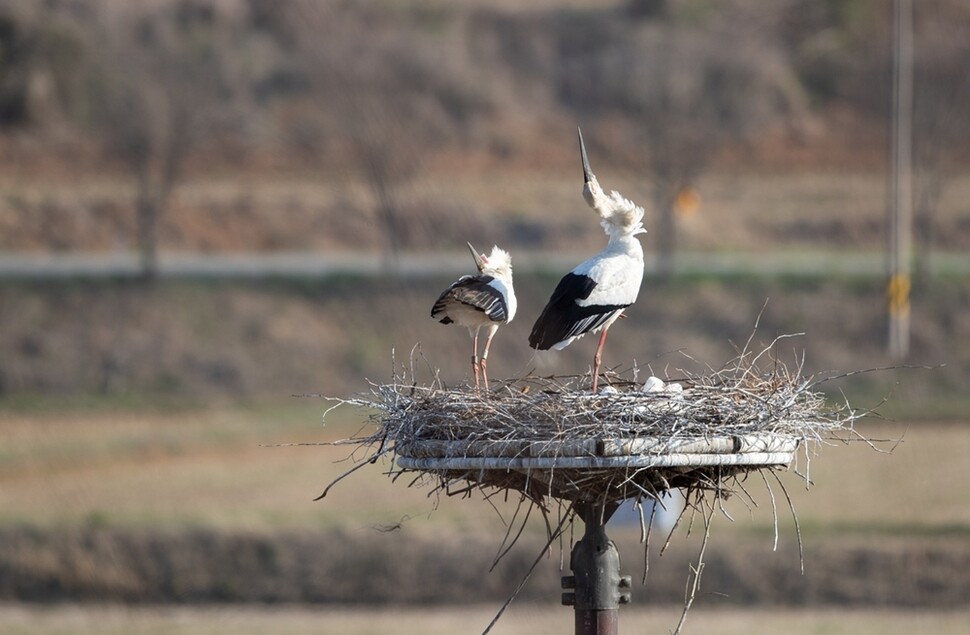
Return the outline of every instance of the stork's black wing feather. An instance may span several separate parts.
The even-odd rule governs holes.
[[[431,313],[431,317],[447,325],[453,321],[448,315],[448,309],[456,304],[464,305],[480,311],[492,321],[497,322],[507,321],[508,309],[505,298],[499,290],[489,284],[495,278],[491,276],[479,275],[467,275],[460,278],[441,294],[433,306]]]
[[[544,351],[569,338],[584,334],[602,325],[616,312],[630,305],[597,305],[579,306],[576,301],[588,298],[597,284],[592,278],[581,274],[569,273],[561,279],[546,306],[534,325],[529,338],[530,347]]]

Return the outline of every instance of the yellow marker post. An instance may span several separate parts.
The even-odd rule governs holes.
[[[909,347],[910,323],[910,299],[911,281],[908,273],[898,272],[890,276],[886,289],[888,309],[889,327],[889,353],[895,359],[903,359],[908,355]]]
[[[903,273],[896,273],[889,278],[886,291],[888,304],[888,309],[891,316],[908,316],[910,311],[910,297],[911,284],[910,275]]]

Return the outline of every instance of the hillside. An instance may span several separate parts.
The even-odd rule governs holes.
[[[167,0],[135,5],[93,5],[72,1],[38,7],[17,2],[0,7],[0,24],[10,35],[11,54],[0,59],[0,249],[7,251],[134,250],[148,242],[168,251],[376,250],[452,248],[470,238],[517,247],[562,249],[588,245],[578,187],[575,128],[582,125],[599,178],[643,203],[653,216],[651,240],[657,249],[771,249],[804,244],[879,249],[884,242],[888,129],[888,3],[878,0],[843,3],[670,2],[662,1],[542,3],[522,9],[510,3],[369,2],[341,3]],[[917,6],[917,97],[914,114],[918,241],[942,249],[968,249],[970,228],[966,206],[970,96],[965,79],[967,9],[963,2],[947,1]],[[676,207],[677,194],[693,189],[701,206]]]

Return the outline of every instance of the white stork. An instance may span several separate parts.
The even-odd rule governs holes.
[[[472,367],[476,388],[479,388],[479,371],[487,389],[487,356],[492,339],[500,324],[511,322],[515,314],[517,305],[513,287],[511,261],[509,253],[494,245],[491,255],[479,254],[469,242],[469,247],[480,275],[464,275],[444,291],[433,305],[430,317],[444,324],[456,323],[467,328],[473,339]],[[478,358],[478,337],[481,326],[487,326],[487,336],[481,358]]]
[[[579,141],[585,181],[583,195],[588,205],[601,216],[601,224],[609,238],[607,246],[600,252],[576,267],[562,278],[532,329],[529,340],[531,346],[537,350],[562,349],[587,333],[601,333],[593,362],[592,390],[596,392],[602,352],[608,329],[637,298],[643,276],[644,266],[642,247],[636,235],[646,232],[641,223],[644,213],[643,209],[614,191],[608,196],[604,193],[590,167],[580,130]]]

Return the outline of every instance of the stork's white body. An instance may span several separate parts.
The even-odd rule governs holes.
[[[498,278],[487,280],[485,275],[460,277],[443,295],[443,311],[433,312],[432,317],[440,320],[445,317],[457,325],[475,329],[485,326],[496,329],[502,324],[510,322],[516,313],[516,299],[511,285]],[[483,285],[493,290],[496,295],[490,298],[487,294],[478,304],[469,303],[466,299],[461,301],[455,292],[457,288],[467,288]],[[489,300],[505,306],[490,308]],[[504,318],[500,317],[504,313]]]
[[[636,236],[645,232],[641,224],[644,210],[616,192],[606,195],[591,171],[580,134],[580,141],[585,177],[584,198],[593,210],[599,214],[604,230],[609,237],[606,247],[596,255],[580,264],[561,280],[534,326],[530,338],[530,345],[539,350],[561,350],[588,333],[602,333],[593,363],[593,391],[597,387],[602,348],[609,328],[621,315],[624,309],[636,302],[642,281],[644,266],[642,247]]]
[[[561,350],[587,333],[598,333],[609,328],[627,306],[632,305],[637,299],[642,280],[644,265],[642,247],[637,239],[629,236],[612,239],[605,249],[576,267],[570,273],[574,276],[583,277],[596,283],[587,297],[574,296],[573,301],[577,307],[592,309],[599,307],[603,309],[592,316],[571,320],[569,332],[574,332],[551,346],[555,350]]]
[[[473,340],[472,364],[476,387],[480,386],[479,373],[481,373],[487,388],[487,358],[491,342],[500,325],[510,322],[515,316],[517,304],[512,281],[511,259],[508,253],[495,246],[490,256],[480,255],[469,245],[480,273],[461,277],[444,291],[432,307],[431,317],[445,324],[454,323],[467,328]],[[480,330],[484,326],[488,331],[482,355],[478,358],[478,338]]]

